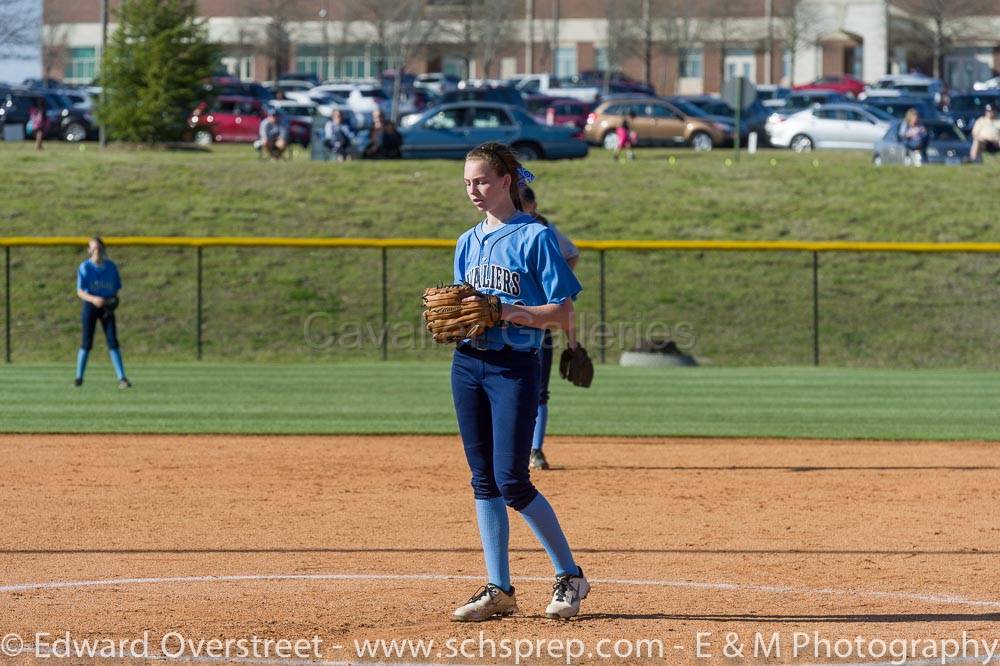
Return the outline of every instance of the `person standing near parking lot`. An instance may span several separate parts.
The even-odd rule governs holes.
[[[34,134],[35,144],[36,151],[42,151],[44,138],[46,132],[49,126],[46,110],[46,103],[44,97],[37,97],[29,113],[29,123]]]
[[[273,108],[269,108],[265,120],[259,125],[259,142],[260,148],[268,158],[277,160],[281,158],[288,145],[288,129],[280,119],[277,111]]]
[[[926,152],[929,141],[929,135],[927,129],[921,121],[919,113],[915,108],[910,108],[906,113],[903,121],[898,128],[899,136],[907,150],[920,157],[913,162],[917,167],[926,161]]]
[[[984,115],[977,119],[971,131],[972,139],[972,146],[970,152],[970,158],[975,161],[984,149],[990,152],[996,152],[1000,146],[1000,121],[997,117],[996,109],[993,105],[987,104],[984,109]]]

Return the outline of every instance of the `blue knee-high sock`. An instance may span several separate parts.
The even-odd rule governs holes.
[[[113,349],[108,351],[119,381],[120,380],[125,378],[125,373],[122,358],[119,349]]]
[[[553,509],[543,495],[540,493],[520,512],[548,554],[558,575],[570,574],[577,575],[579,570],[573,558],[570,548]]]
[[[543,446],[548,414],[548,408],[547,404],[539,404],[537,414],[532,446],[532,450],[541,450]]]
[[[509,522],[506,504],[502,498],[475,499],[477,517],[489,582],[507,591],[511,588],[509,558]]]
[[[84,375],[85,370],[89,355],[89,350],[81,348],[78,351],[76,375],[76,379],[82,379]]]

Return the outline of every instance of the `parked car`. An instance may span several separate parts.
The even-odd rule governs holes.
[[[558,97],[571,97],[593,104],[604,91],[596,85],[576,84],[571,83],[551,74],[520,74],[508,80],[517,82],[512,86],[523,95],[542,94]],[[632,92],[627,90],[612,90],[609,92]]]
[[[932,98],[935,104],[941,103],[947,87],[941,80],[919,75],[890,75],[881,78],[866,89],[859,99],[868,100],[877,97],[894,97],[907,96],[911,97],[920,96]]]
[[[792,92],[790,88],[776,85],[766,84],[756,86],[757,98],[764,107],[771,109],[783,106],[786,100]]]
[[[435,73],[430,73],[420,74],[416,76],[413,84],[414,87],[427,89],[439,96],[448,91],[457,89],[460,79],[440,72]]]
[[[242,96],[220,96],[210,103],[201,102],[189,116],[188,123],[193,140],[200,145],[209,145],[220,142],[233,142],[252,143],[259,138],[260,123],[266,116],[265,106],[258,100]],[[289,141],[304,146],[309,146],[312,131],[311,122],[306,123],[293,117],[287,119],[289,132]]]
[[[970,130],[977,119],[983,115],[985,106],[990,103],[995,108],[1000,107],[1000,90],[985,90],[968,93],[956,94],[951,95],[946,111],[946,115],[954,120],[959,129],[966,131]]]
[[[45,138],[56,138],[71,142],[75,142],[96,138],[97,128],[89,112],[74,108],[72,102],[58,93],[55,89],[31,89],[11,88],[7,94],[0,98],[0,126],[8,124],[20,124],[26,128],[31,109],[43,98],[45,102],[48,127]]]
[[[823,76],[809,83],[796,86],[791,89],[795,92],[814,90],[831,91],[847,97],[858,97],[865,89],[865,83],[851,76],[845,75],[830,75]]]
[[[975,82],[973,85],[973,90],[979,91],[1000,89],[1000,75],[987,80]]]
[[[231,76],[216,76],[209,80],[205,87],[208,94],[218,96],[222,95],[251,97],[263,101],[271,100],[275,95],[275,91],[255,82],[246,82]]]
[[[935,164],[958,165],[971,162],[969,155],[971,148],[971,141],[953,122],[945,120],[936,120],[924,123],[927,128],[929,137],[925,164]],[[899,137],[899,122],[894,122],[873,148],[873,163],[877,166],[892,164],[913,164],[913,159]],[[981,163],[981,156],[976,160]]]
[[[462,158],[473,148],[489,141],[500,141],[511,145],[522,159],[555,159],[583,157],[587,155],[588,147],[579,130],[571,127],[541,125],[521,107],[496,103],[469,101],[442,105],[428,110],[413,124],[400,130],[403,137],[402,153],[404,158]]]
[[[881,115],[855,104],[827,104],[799,112],[770,126],[770,140],[773,145],[790,148],[796,152],[805,152],[822,148],[844,148],[871,149],[877,141],[883,137],[892,120],[888,115]]]
[[[791,93],[785,100],[785,102],[781,107],[773,109],[768,119],[765,131],[773,121],[786,118],[794,114],[820,104],[849,103],[849,99],[839,93],[826,90],[804,90]]]
[[[590,105],[580,100],[569,98],[561,98],[542,95],[535,95],[525,98],[526,109],[541,123],[559,125],[573,125],[581,129],[585,127],[587,117],[590,111]]]
[[[724,100],[718,97],[705,95],[676,97],[671,99],[683,100],[699,108],[707,114],[714,117],[727,119],[731,124],[735,124],[735,110]],[[766,122],[771,111],[762,104],[758,99],[751,106],[741,112],[740,126],[742,138],[747,138],[751,132],[757,132],[759,137],[766,138]]]
[[[875,108],[885,112],[896,118],[902,118],[910,108],[916,109],[924,118],[935,118],[941,113],[929,97],[895,96],[886,97],[868,97],[860,103],[867,108]]]
[[[588,142],[612,149],[617,145],[616,130],[627,117],[638,138],[637,145],[673,145],[686,144],[698,151],[706,151],[732,140],[733,134],[733,124],[713,121],[684,111],[664,99],[641,97],[621,98],[601,103],[588,116],[584,134]],[[634,113],[635,119],[629,116]]]
[[[606,78],[608,92],[617,93],[640,94],[644,95],[655,96],[655,89],[645,83],[632,78],[620,71],[612,70],[609,77],[604,70],[585,70],[578,75],[563,82],[564,86],[575,85],[573,86],[589,87],[596,86],[602,95],[604,91]]]
[[[492,102],[524,107],[525,103],[524,98],[520,92],[511,86],[479,86],[477,87],[467,87],[446,92],[439,99],[440,104],[448,104],[471,101]]]

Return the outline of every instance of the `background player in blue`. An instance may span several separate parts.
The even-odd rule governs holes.
[[[119,381],[119,387],[124,389],[132,387],[130,381],[126,377],[118,342],[114,309],[117,304],[117,295],[122,286],[117,266],[107,257],[105,245],[101,238],[95,237],[88,242],[88,252],[89,258],[80,264],[77,274],[77,295],[83,301],[81,313],[82,333],[81,347],[78,352],[75,386],[81,386],[90,351],[97,322],[101,322],[112,362]]]
[[[519,192],[520,180],[527,175],[508,146],[490,142],[468,153],[463,172],[467,193],[474,206],[487,217],[459,238],[455,252],[454,281],[471,283],[481,293],[498,296],[501,302],[500,324],[487,329],[483,335],[460,342],[453,356],[452,379],[453,398],[467,461],[471,470],[476,512],[489,582],[452,614],[455,621],[480,621],[499,615],[510,615],[518,610],[510,579],[508,505],[522,515],[552,560],[556,575],[552,598],[544,612],[550,618],[568,618],[576,615],[591,586],[576,563],[552,506],[529,481],[529,457],[539,394],[538,351],[546,328],[564,329],[571,344],[575,346],[572,301],[582,288],[561,255],[553,232],[523,211]]]
[[[542,470],[549,469],[549,464],[542,449],[546,430],[548,416],[549,384],[553,355],[553,342],[550,330],[546,328],[540,351],[540,394],[530,459],[531,468]],[[525,212],[532,215],[537,221],[548,227],[555,234],[561,254],[571,269],[575,267],[580,255],[579,249],[547,219],[537,211],[537,203],[534,191],[529,187],[525,187],[521,192],[523,207]]]

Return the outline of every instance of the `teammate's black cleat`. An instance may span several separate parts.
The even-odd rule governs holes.
[[[118,387],[121,389],[127,389],[132,388],[131,382],[126,378],[122,378],[119,382]]]
[[[531,451],[529,464],[531,468],[541,470],[546,470],[550,468],[549,464],[546,459],[541,449],[532,449]]]
[[[74,378],[74,386],[77,387],[81,387],[83,383],[83,378]]]

